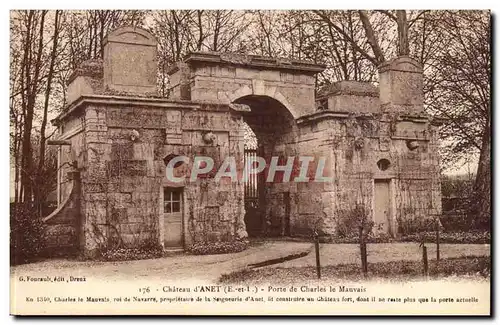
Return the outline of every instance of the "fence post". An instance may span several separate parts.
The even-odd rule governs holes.
[[[427,279],[428,273],[428,261],[427,252],[427,248],[424,243],[423,248],[423,274]]]
[[[360,245],[361,253],[362,271],[365,277],[367,276],[367,255],[366,242],[363,241]]]
[[[321,277],[321,267],[320,263],[319,244],[319,237],[317,232],[315,229],[314,234],[315,247],[316,261],[316,266],[317,276],[319,280]]]
[[[439,266],[440,256],[440,229],[439,216],[437,216],[436,219],[436,255],[437,263]]]
[[[359,227],[359,231],[360,251],[362,272],[365,277],[367,276],[367,270],[368,272],[367,263],[367,255],[366,242],[364,236],[363,227]]]

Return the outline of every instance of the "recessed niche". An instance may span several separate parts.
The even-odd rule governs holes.
[[[377,163],[378,168],[382,171],[383,171],[387,170],[390,166],[390,161],[386,159],[380,159]]]

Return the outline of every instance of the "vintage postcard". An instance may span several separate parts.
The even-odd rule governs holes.
[[[10,314],[18,315],[491,315],[491,79],[491,13],[487,10],[10,10]]]

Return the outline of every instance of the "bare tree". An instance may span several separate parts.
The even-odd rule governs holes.
[[[427,92],[426,100],[427,106],[437,114],[445,118],[449,121],[442,130],[442,135],[447,144],[445,157],[447,162],[453,162],[465,156],[469,156],[474,153],[479,154],[479,161],[475,185],[476,205],[474,209],[479,222],[486,226],[490,220],[491,146],[491,99],[490,95],[491,69],[490,44],[490,16],[488,12],[480,11],[462,11],[458,12],[448,11],[440,15],[439,31],[447,41],[445,47],[436,55],[431,69],[432,81]]]
[[[11,36],[10,85],[11,151],[15,185],[15,201],[39,201],[43,195],[42,185],[47,183],[43,176],[50,165],[47,154],[46,140],[54,130],[48,123],[51,114],[61,110],[65,103],[65,94],[67,78],[79,63],[89,58],[102,56],[102,42],[108,31],[120,25],[133,25],[139,23],[142,16],[135,11],[63,11],[29,10],[29,11],[11,11]]]
[[[21,99],[23,122],[24,127],[22,132],[21,157],[21,196],[24,201],[30,201],[32,198],[33,181],[32,176],[32,159],[33,155],[32,151],[31,140],[35,107],[37,95],[39,94],[41,81],[40,76],[42,68],[42,55],[44,43],[44,37],[45,17],[48,11],[35,12],[37,11],[29,11],[20,13],[20,21],[25,28],[25,36],[22,40],[22,56],[21,75],[20,79],[21,83]]]
[[[61,11],[57,10],[56,9],[54,21],[54,29],[52,41],[52,47],[50,55],[50,61],[49,65],[45,91],[41,126],[40,131],[39,156],[36,180],[37,184],[40,184],[43,180],[43,173],[45,160],[46,142],[46,130],[50,96],[51,94],[52,81],[54,76],[54,72],[60,29],[60,19]],[[35,190],[35,202],[41,203],[40,196],[41,196],[40,187]],[[40,207],[41,211],[41,204]]]

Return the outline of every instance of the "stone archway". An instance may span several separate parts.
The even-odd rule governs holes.
[[[228,53],[195,52],[190,54],[182,61],[173,66],[168,72],[170,76],[170,93],[172,98],[203,103],[216,103],[220,105],[245,104],[250,107],[250,112],[237,110],[251,127],[259,139],[264,155],[269,159],[274,155],[280,159],[295,156],[300,146],[297,120],[317,113],[315,101],[315,75],[323,70],[326,66],[305,61]],[[291,225],[287,226],[287,215],[295,215],[297,211],[297,184],[284,182],[280,183],[265,184],[261,200],[267,204],[261,207],[262,225],[260,232],[272,235],[284,235],[289,233]],[[277,164],[286,165],[287,158]]]
[[[254,153],[256,156],[264,158],[268,167],[272,157],[279,157],[280,165],[284,165],[287,157],[296,155],[295,143],[297,136],[297,126],[292,112],[281,102],[269,96],[249,94],[235,99],[233,103],[246,105],[251,109],[241,114],[243,119],[256,135],[258,146]],[[245,184],[245,208],[246,212],[245,219],[247,230],[250,236],[276,236],[289,235],[290,229],[291,198],[290,193],[290,183],[281,182],[282,172],[277,172],[269,183],[267,168],[256,176],[258,177],[249,180],[249,184]],[[255,193],[253,186],[257,187]]]
[[[253,80],[252,87],[246,85],[241,87],[234,92],[225,92],[225,96],[230,103],[241,103],[241,98],[268,98],[273,99],[279,103],[284,107],[290,112],[294,119],[298,118],[300,115],[298,111],[275,86],[266,86],[263,81],[259,80]]]
[[[257,96],[264,96],[272,98],[279,102],[287,108],[295,119],[315,112],[315,74],[322,71],[325,66],[308,62],[229,53],[218,53],[196,52],[188,55],[183,62],[179,62],[169,70],[172,97],[180,99],[228,104],[235,102],[239,98],[252,95]]]

